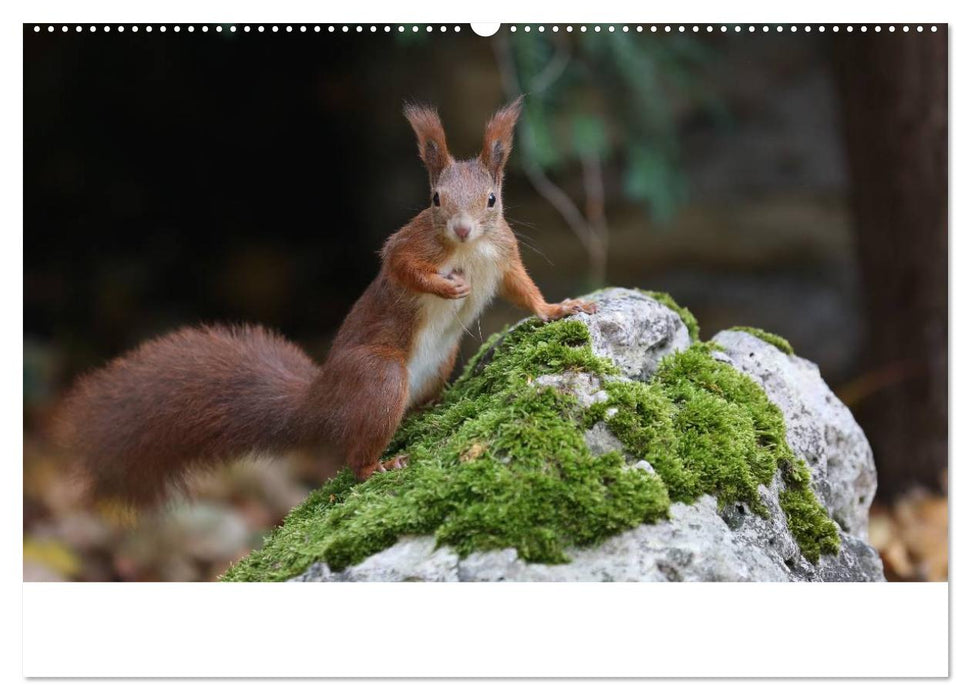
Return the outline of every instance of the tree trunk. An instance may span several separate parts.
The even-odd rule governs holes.
[[[867,331],[863,368],[872,390],[854,409],[874,449],[881,498],[890,499],[916,484],[939,489],[947,468],[948,446],[947,404],[948,244],[948,131],[947,108],[948,52],[947,27],[939,26],[937,32],[886,32],[840,36],[836,43],[837,73],[841,94]]]

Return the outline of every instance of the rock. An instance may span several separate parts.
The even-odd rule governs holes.
[[[310,581],[859,581],[884,580],[879,555],[866,542],[867,512],[875,491],[875,472],[871,450],[859,426],[822,380],[816,366],[742,331],[725,331],[713,338],[719,347],[708,356],[753,379],[783,414],[786,440],[796,459],[808,467],[809,479],[801,491],[818,512],[840,543],[838,552],[807,557],[791,530],[779,496],[793,487],[781,467],[764,479],[746,502],[720,502],[712,495],[705,494],[690,503],[672,502],[664,519],[639,521],[589,547],[569,546],[562,551],[568,563],[541,563],[525,560],[511,547],[472,552],[463,557],[451,545],[438,546],[433,535],[400,536],[385,549],[336,571],[322,561],[315,562],[291,580]],[[609,426],[614,406],[596,413],[597,405],[609,400],[608,382],[648,382],[665,356],[688,349],[692,341],[680,314],[637,290],[610,289],[591,296],[598,304],[598,313],[574,317],[588,327],[593,354],[613,361],[621,374],[608,377],[574,370],[528,377],[528,387],[546,387],[575,398],[578,408],[603,418],[580,429],[592,456],[620,453],[625,465],[620,473],[637,483],[658,482],[665,474],[665,455],[644,459],[625,450],[623,436],[615,435]],[[500,337],[478,360],[473,375],[489,364],[503,341]]]
[[[764,520],[750,514],[741,517],[745,524],[734,531],[718,508],[713,497],[705,495],[693,504],[672,503],[669,520],[652,525],[643,525],[613,537],[597,547],[569,550],[570,563],[558,565],[523,562],[514,548],[473,553],[463,559],[448,545],[435,549],[433,536],[403,538],[390,548],[340,572],[332,572],[325,564],[317,563],[293,581],[595,581],[884,581],[882,564],[877,553],[862,540],[843,533],[841,551],[835,556],[823,555],[815,567],[804,559],[785,527],[781,510]]]
[[[610,432],[605,423],[601,422],[597,422],[592,427],[585,431],[584,438],[587,445],[590,450],[595,456],[599,456],[614,451],[624,452],[624,446],[619,439]]]
[[[448,547],[436,548],[434,538],[407,536],[401,538],[393,547],[386,551],[390,556],[373,556],[358,565],[349,567],[339,572],[332,572],[326,563],[320,562],[313,565],[303,574],[293,580],[298,581],[458,581],[459,555]]]
[[[732,365],[752,378],[762,386],[770,400],[782,410],[787,425],[787,440],[794,451],[806,461],[812,473],[814,490],[841,528],[849,534],[862,539],[867,535],[868,512],[876,491],[876,471],[872,452],[866,437],[847,407],[841,403],[821,378],[818,367],[810,361],[784,353],[767,343],[745,332],[723,330],[711,339],[721,347]]]
[[[655,470],[651,464],[645,460],[640,460],[632,464],[627,466],[627,468],[634,469],[638,469],[646,472],[652,474],[656,474]]]
[[[568,372],[560,374],[541,375],[534,380],[534,384],[538,386],[549,386],[561,392],[569,393],[577,398],[582,407],[587,408],[595,403],[607,400],[607,394],[603,391],[601,380],[597,377],[588,374],[576,372]]]
[[[596,300],[598,307],[596,314],[582,314],[575,317],[589,328],[594,353],[615,363],[625,377],[635,380],[645,381],[654,373],[660,360],[670,353],[687,348],[691,342],[687,328],[677,313],[642,292],[619,288],[610,288],[590,297]]]

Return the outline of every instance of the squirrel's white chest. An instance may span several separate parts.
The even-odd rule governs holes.
[[[495,295],[501,279],[500,259],[498,251],[487,241],[480,241],[466,251],[459,252],[444,263],[439,269],[440,274],[447,274],[453,271],[461,271],[471,288],[470,294],[466,298],[456,300],[446,299],[430,294],[421,295],[422,321],[414,340],[408,364],[409,382],[409,406],[425,398],[432,386],[440,380],[442,366],[449,358],[464,333],[472,331],[475,321],[488,303]]]

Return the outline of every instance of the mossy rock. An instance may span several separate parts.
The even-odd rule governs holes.
[[[776,348],[787,355],[794,355],[794,349],[788,340],[778,335],[761,329],[745,326],[737,326],[728,330],[733,331],[744,332]]]
[[[488,340],[437,404],[404,420],[386,455],[408,454],[409,467],[356,484],[346,470],[320,488],[267,537],[263,547],[229,569],[224,581],[284,580],[300,576],[308,580],[683,579],[737,579],[876,578],[873,562],[864,557],[854,534],[843,531],[818,498],[810,466],[787,440],[784,412],[716,343],[699,343],[692,316],[667,297],[633,290],[610,289],[594,294],[599,311],[548,324],[530,318]],[[643,565],[632,569],[625,541],[666,533],[654,556],[637,541]],[[693,519],[710,546],[691,539],[681,526]],[[848,556],[867,561],[847,574]]]

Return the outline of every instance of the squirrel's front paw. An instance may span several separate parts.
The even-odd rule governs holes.
[[[545,309],[538,313],[539,318],[545,322],[553,321],[582,312],[590,314],[594,313],[598,310],[595,302],[572,299],[568,299],[559,304],[548,304]]]
[[[450,299],[460,299],[468,296],[471,291],[471,287],[460,270],[454,270],[443,277],[451,283],[451,287],[447,288],[443,296]]]

